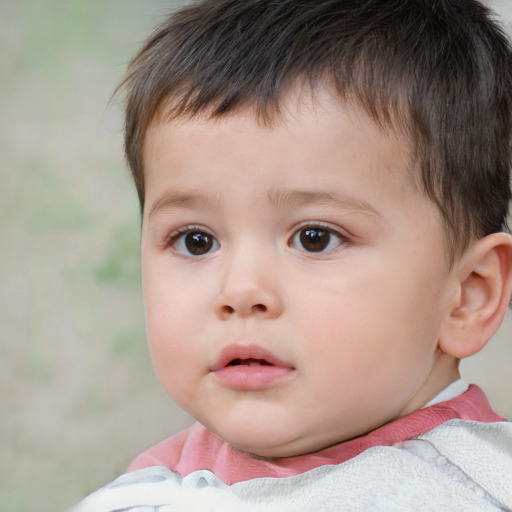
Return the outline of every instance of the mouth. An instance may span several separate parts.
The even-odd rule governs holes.
[[[235,344],[225,347],[216,363],[211,369],[216,380],[224,386],[237,391],[257,391],[271,388],[289,381],[294,374],[295,368],[289,363],[280,359],[276,356],[259,345],[239,345]]]
[[[269,362],[264,359],[252,359],[254,358],[245,359],[235,358],[226,365],[227,366],[275,366],[275,365]]]
[[[279,367],[293,369],[291,364],[281,359],[266,349],[258,345],[253,344],[249,345],[232,344],[224,348],[221,352],[220,356],[211,369],[213,371],[217,371],[227,367],[245,366],[250,367]]]

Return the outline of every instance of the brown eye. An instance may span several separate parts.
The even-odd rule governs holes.
[[[210,251],[213,245],[213,241],[211,237],[205,233],[188,233],[185,238],[185,244],[188,250],[191,254],[198,255],[202,255]]]
[[[291,242],[291,245],[300,250],[307,252],[318,253],[327,252],[335,249],[340,246],[343,241],[342,236],[330,230],[316,227],[307,227],[297,232],[294,236]]]
[[[180,254],[188,256],[201,256],[215,250],[219,247],[218,243],[213,236],[205,232],[196,231],[192,231],[178,236],[174,241],[174,249]]]

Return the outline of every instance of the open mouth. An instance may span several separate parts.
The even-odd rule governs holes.
[[[250,372],[259,368],[263,371],[268,371],[280,368],[291,370],[293,369],[292,365],[286,361],[280,359],[266,349],[256,344],[247,345],[237,344],[231,344],[224,348],[216,361],[211,367],[211,371],[215,372],[223,370],[233,371],[236,369],[242,370],[245,368],[251,368]]]
[[[274,366],[273,364],[269,362],[264,359],[256,359],[252,358],[244,359],[236,358],[232,360],[225,366],[241,366],[239,365],[248,366]]]
[[[211,368],[216,380],[226,387],[239,391],[257,391],[283,384],[293,377],[295,369],[291,364],[280,359],[264,348],[255,344],[248,345],[232,344],[223,349],[217,361]]]

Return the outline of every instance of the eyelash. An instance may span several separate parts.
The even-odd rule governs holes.
[[[187,235],[185,234],[196,232],[203,232],[208,233],[208,230],[202,226],[198,225],[188,225],[179,228],[175,230],[168,235],[165,240],[165,246],[172,246],[180,236]]]
[[[194,257],[205,255],[211,251],[211,247],[215,247],[214,250],[218,249],[220,245],[215,236],[207,229],[200,225],[188,225],[180,228],[172,232],[166,239],[164,243],[164,248],[172,248],[177,254]],[[295,247],[298,251],[308,254],[322,254],[336,251],[339,247],[347,242],[347,237],[329,225],[319,222],[305,223],[296,229],[288,241],[288,246],[293,247],[297,238],[302,239],[301,235],[307,231],[314,231],[327,233],[329,236],[326,247],[321,247],[317,250],[307,250],[303,244],[303,239],[301,242],[303,249]],[[203,253],[193,255],[190,250],[181,252],[175,248],[181,239],[185,240],[186,235],[195,233],[202,234],[210,238],[211,246]],[[337,246],[326,251],[325,249],[332,244],[332,236],[337,240]]]

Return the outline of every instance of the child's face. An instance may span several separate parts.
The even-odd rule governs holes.
[[[196,119],[151,126],[145,144],[146,201],[142,238],[142,266],[149,345],[158,377],[171,397],[204,425],[238,449],[258,456],[279,457],[311,452],[364,433],[420,407],[457,376],[456,363],[437,348],[439,331],[450,296],[451,273],[445,257],[443,232],[436,208],[413,186],[410,174],[410,160],[405,144],[380,130],[355,108],[348,111],[326,95],[317,103],[289,101],[283,120],[272,127],[260,126],[250,114],[234,114],[215,121]]]

